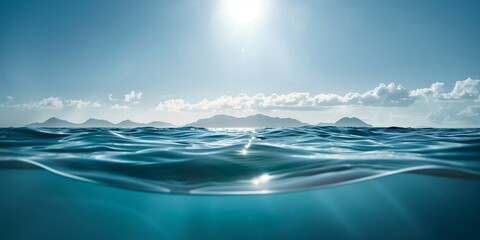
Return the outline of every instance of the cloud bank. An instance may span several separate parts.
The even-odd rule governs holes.
[[[31,109],[61,109],[65,107],[77,108],[78,109],[90,107],[99,108],[102,106],[101,103],[97,102],[93,102],[80,100],[62,100],[61,98],[57,97],[47,97],[49,98],[45,98],[38,101],[32,101],[28,103],[20,104],[13,105],[14,108],[26,109],[30,110]]]
[[[77,100],[65,100],[66,105],[72,107],[78,108],[82,108],[90,106],[90,102],[89,101]]]
[[[269,95],[259,94],[252,96],[244,94],[236,96],[225,96],[212,100],[205,99],[197,103],[191,103],[187,102],[182,99],[175,99],[167,100],[158,104],[155,110],[164,111],[217,111],[240,110],[314,110],[327,107],[342,105],[388,106],[396,106],[400,107],[407,106],[413,103],[414,99],[411,98],[407,89],[400,85],[391,84],[381,84],[372,90],[362,93],[349,93],[343,96],[332,94],[322,94],[314,95],[304,92],[296,92],[285,94],[275,94]]]
[[[468,79],[456,82],[453,88],[447,90],[445,84],[440,82],[433,83],[429,87],[414,89],[408,89],[403,86],[394,83],[386,84],[381,84],[370,90],[363,92],[351,92],[343,95],[328,93],[313,94],[306,92],[293,92],[285,94],[276,94],[266,95],[261,93],[254,95],[241,94],[234,96],[225,95],[214,99],[207,99],[197,102],[190,102],[184,99],[171,99],[160,102],[154,109],[158,112],[149,114],[174,115],[180,112],[188,112],[194,115],[202,115],[214,113],[229,113],[272,111],[311,111],[307,114],[316,114],[315,111],[324,110],[328,112],[340,115],[350,114],[367,116],[378,113],[380,117],[385,114],[391,114],[408,118],[413,117],[419,121],[426,121],[418,124],[436,124],[440,126],[480,126],[480,80]],[[77,111],[90,108],[103,109],[100,111],[119,111],[119,114],[132,114],[134,106],[138,106],[139,100],[143,98],[143,93],[132,90],[119,100],[111,94],[107,96],[113,101],[109,104],[79,99],[69,99],[65,100],[58,97],[49,97],[26,103],[13,104],[14,98],[10,96],[5,96],[0,99],[0,108],[5,109],[36,110],[51,110],[58,111],[70,109]],[[348,108],[334,109],[341,106],[354,106],[354,108]],[[388,121],[403,121],[396,118]],[[91,109],[89,113],[98,112]],[[149,109],[147,105],[143,110]],[[376,108],[381,108],[377,112]],[[114,112],[105,112],[109,114]]]
[[[19,105],[15,105],[18,106],[25,109],[58,109],[63,108],[64,104],[62,100],[60,98],[56,97],[48,97],[50,98],[45,98],[39,101],[35,102],[31,102]]]
[[[245,94],[241,94],[236,96],[222,96],[216,99],[210,100],[205,99],[196,103],[191,103],[181,99],[172,99],[160,102],[155,109],[159,111],[179,112],[186,111],[229,111],[296,110],[318,110],[326,107],[343,106],[349,105],[354,106],[389,107],[407,107],[418,101],[438,101],[461,100],[472,100],[479,101],[479,90],[480,80],[469,79],[456,82],[455,86],[451,92],[444,92],[444,83],[435,83],[427,88],[408,90],[401,85],[397,85],[393,83],[387,84],[380,84],[373,89],[363,93],[352,92],[344,95],[330,94],[324,94],[312,95],[306,92],[296,92],[285,94],[274,94],[270,95],[258,94],[251,96]]]

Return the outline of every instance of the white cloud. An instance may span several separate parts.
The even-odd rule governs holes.
[[[449,93],[443,94],[442,98],[447,99],[452,99],[456,100],[467,99],[474,99],[479,100],[480,80],[474,80],[469,78],[463,81],[457,81],[455,85],[453,90]]]
[[[361,95],[361,97],[358,102],[353,102],[354,104],[358,104],[370,106],[396,106],[403,107],[411,105],[415,101],[409,94],[407,89],[400,85],[395,86],[394,82],[387,85],[381,84],[376,88],[365,93]]]
[[[431,100],[480,100],[480,80],[476,80],[469,78],[462,81],[457,81],[452,91],[450,92],[445,92],[444,87],[445,83],[440,83],[438,82],[431,85],[431,87],[427,88],[418,89],[410,91],[410,96],[419,97],[423,97],[424,99]]]
[[[138,100],[142,98],[143,94],[142,92],[137,92],[133,90],[130,91],[130,92],[124,95],[124,102],[129,102],[138,103]],[[118,99],[114,97],[112,93],[111,92],[108,96],[109,100],[112,101],[118,101]]]
[[[96,101],[96,103],[95,101],[92,105],[92,107],[97,108],[101,108],[102,106],[102,104]]]
[[[190,104],[186,103],[183,99],[170,99],[172,100],[167,100],[161,103],[157,106],[156,110],[162,111],[177,112],[186,110],[190,108]]]
[[[65,105],[70,107],[81,108],[87,107],[90,106],[90,102],[89,101],[77,100],[65,100]]]
[[[63,108],[63,102],[60,98],[56,97],[48,97],[50,98],[45,98],[39,101],[35,102],[25,103],[27,104],[16,105],[22,108],[29,109],[58,109]]]
[[[410,91],[409,95],[415,97],[422,97],[428,100],[434,98],[432,99],[436,99],[441,98],[442,94],[443,91],[444,93],[444,83],[437,82],[433,84],[428,88],[423,88],[417,89]]]
[[[133,90],[129,93],[125,94],[124,99],[125,102],[129,102],[133,101],[133,102],[137,103],[139,102],[134,100],[138,100],[142,97],[143,93],[141,92],[136,92]]]
[[[111,108],[116,110],[125,109],[130,109],[130,107],[126,105],[114,104],[116,105],[111,106]]]
[[[13,96],[6,96],[5,98],[7,101],[8,102],[14,99]]]

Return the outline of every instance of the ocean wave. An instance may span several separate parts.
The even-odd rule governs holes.
[[[44,169],[60,175],[80,180],[135,190],[183,194],[263,194],[306,190],[355,182],[405,172],[443,176],[480,179],[480,129],[386,128],[354,128],[305,126],[293,128],[263,129],[232,129],[178,128],[145,128],[123,129],[90,128],[76,129],[61,128],[57,129],[9,128],[0,129],[0,169]]]

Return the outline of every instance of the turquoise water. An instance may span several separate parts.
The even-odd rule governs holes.
[[[145,128],[129,129],[44,129],[12,128],[0,129],[0,239],[407,239],[479,239],[480,205],[480,130],[472,129],[341,128],[308,126],[288,129],[224,129],[220,130],[188,128],[166,129]]]

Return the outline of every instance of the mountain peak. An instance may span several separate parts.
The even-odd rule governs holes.
[[[56,117],[52,117],[48,119],[44,122],[48,122],[61,121],[66,121],[61,119],[60,119]]]
[[[159,121],[153,121],[145,125],[147,126],[159,128],[168,128],[175,127],[175,125],[165,122]]]
[[[129,128],[138,127],[143,127],[147,125],[140,123],[138,123],[134,122],[128,119],[125,120],[120,122],[115,125],[117,127],[125,127]]]
[[[319,126],[329,126],[348,127],[372,127],[372,125],[366,123],[358,118],[354,117],[342,117],[334,123],[329,123],[321,122],[316,125]]]
[[[56,117],[52,117],[41,123],[33,123],[26,126],[29,127],[59,127],[57,128],[71,127],[75,125],[74,123],[69,122],[65,120],[60,119]]]
[[[124,120],[117,124],[123,124],[121,123],[125,124],[129,124],[136,123],[130,120],[131,119],[128,119]]]
[[[95,122],[108,122],[110,121],[99,119],[93,118],[89,118],[89,119],[84,122],[84,123]]]
[[[341,126],[356,127],[370,127],[373,125],[368,124],[361,120],[355,117],[344,117],[335,122],[336,127],[337,126]]]
[[[93,118],[89,118],[89,119],[84,122],[85,123],[79,124],[79,127],[113,127],[114,125],[114,124],[106,120],[99,119]]]

